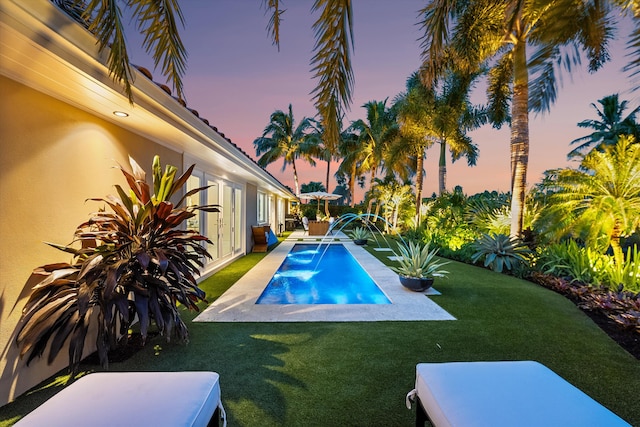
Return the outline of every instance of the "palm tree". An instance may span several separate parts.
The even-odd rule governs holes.
[[[342,132],[339,146],[338,147],[338,153],[342,160],[339,166],[336,174],[340,174],[347,177],[348,194],[348,198],[351,207],[355,207],[355,186],[359,173],[359,168],[361,161],[362,148],[361,141],[356,133],[352,132],[350,128]]]
[[[446,68],[451,67],[468,72],[474,72],[484,65],[489,69],[488,91],[491,122],[498,124],[506,121],[509,102],[511,106],[511,161],[512,219],[510,234],[515,237],[521,236],[529,149],[529,110],[536,112],[547,112],[556,98],[557,66],[564,66],[569,72],[573,65],[580,63],[580,54],[584,51],[589,61],[589,71],[597,71],[609,58],[607,43],[612,37],[613,29],[607,2],[576,2],[572,0],[538,1],[509,0],[502,2],[486,0],[468,0],[464,1],[434,0],[421,10],[425,35],[422,41],[423,53],[422,77],[427,82],[434,81]],[[527,55],[527,48],[534,48],[533,54]]]
[[[370,173],[370,190],[374,185],[378,170],[383,166],[383,162],[386,150],[391,141],[398,136],[398,128],[394,113],[386,106],[387,98],[383,101],[369,101],[363,105],[367,112],[367,117],[366,121],[359,119],[353,122],[351,127],[358,135],[363,147],[362,154],[361,171]],[[369,203],[370,210],[372,202],[372,198]]]
[[[262,155],[257,161],[260,166],[264,167],[282,158],[284,161],[282,170],[284,171],[287,165],[291,164],[293,171],[296,196],[300,194],[298,174],[295,160],[301,158],[308,161],[312,166],[316,166],[312,155],[317,151],[317,140],[309,131],[313,130],[312,120],[304,117],[296,127],[291,104],[289,104],[288,113],[278,110],[271,114],[269,123],[265,128],[262,136],[253,141],[258,156]]]
[[[563,169],[547,171],[541,187],[549,192],[546,198],[547,204],[539,223],[556,237],[570,233],[585,238],[586,242],[597,247],[612,248],[615,262],[619,265],[623,265],[623,254],[620,243],[621,238],[629,235],[638,230],[640,223],[640,144],[635,143],[633,136],[621,136],[616,145],[603,147],[602,151],[593,150],[583,158],[580,169]]]
[[[633,135],[637,141],[640,136],[640,129],[635,120],[636,115],[640,110],[640,106],[636,108],[623,118],[623,113],[627,109],[628,101],[619,101],[618,94],[613,94],[603,98],[598,101],[602,108],[593,103],[591,105],[595,109],[600,120],[596,120],[590,119],[579,122],[578,126],[584,128],[590,128],[595,130],[591,134],[573,140],[570,144],[581,144],[569,153],[567,157],[574,157],[580,154],[586,154],[593,149],[601,149],[605,146],[610,145],[615,145],[621,135]]]
[[[416,71],[407,81],[407,91],[397,96],[395,105],[398,109],[398,118],[401,134],[413,141],[418,163],[416,170],[416,211],[419,212],[422,197],[423,165],[424,150],[436,143],[440,144],[439,165],[439,195],[446,193],[446,151],[449,146],[453,162],[465,156],[470,166],[475,165],[478,153],[477,147],[465,133],[485,123],[486,114],[483,108],[470,105],[469,96],[472,81],[479,75],[465,76],[458,73],[448,72],[442,80],[442,84],[435,83],[430,87],[425,87]]]

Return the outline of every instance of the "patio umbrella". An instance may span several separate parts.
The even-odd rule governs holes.
[[[325,200],[325,213],[327,217],[329,216],[328,207],[328,200],[336,200],[342,197],[342,195],[319,191],[314,191],[316,192],[302,193],[298,196],[300,199],[311,200],[317,200],[318,204],[318,210],[320,210],[320,200]]]

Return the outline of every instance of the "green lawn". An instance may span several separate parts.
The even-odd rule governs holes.
[[[432,299],[460,320],[455,321],[326,323],[190,323],[191,342],[187,345],[167,343],[160,338],[153,339],[144,349],[125,362],[111,365],[113,371],[152,371],[211,370],[219,373],[223,400],[231,426],[411,426],[415,413],[404,406],[404,395],[413,388],[415,365],[420,362],[500,360],[535,360],[544,364],[634,425],[640,425],[640,362],[623,350],[570,302],[557,294],[531,283],[453,261],[447,268],[450,272],[449,279],[439,279],[434,286],[443,294]],[[202,283],[210,301],[216,298],[265,254],[249,254]],[[0,426],[8,425],[40,404],[61,387],[50,380],[35,391],[0,409]],[[84,366],[88,370],[97,370],[95,366]],[[185,312],[186,319],[195,315]]]

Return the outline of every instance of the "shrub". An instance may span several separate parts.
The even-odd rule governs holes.
[[[198,310],[197,302],[203,300],[206,294],[197,286],[196,279],[204,257],[212,258],[201,243],[210,241],[196,231],[180,229],[185,220],[194,216],[197,209],[213,212],[218,212],[218,206],[181,206],[188,196],[195,194],[204,188],[194,189],[185,194],[175,206],[169,199],[182,189],[193,169],[193,165],[180,177],[174,180],[176,168],[168,165],[163,175],[157,155],[153,164],[153,190],[147,184],[144,171],[130,158],[132,173],[120,168],[129,185],[129,191],[125,191],[120,185],[115,185],[118,195],[90,200],[106,203],[112,211],[101,209],[76,229],[75,240],[84,243],[80,249],[71,246],[51,245],[74,256],[73,264],[63,263],[42,266],[34,272],[45,277],[34,287],[26,304],[16,340],[22,357],[28,355],[27,363],[49,350],[48,363],[53,362],[65,343],[69,342],[69,363],[73,376],[82,358],[84,344],[91,324],[97,323],[96,345],[101,363],[106,367],[108,363],[108,352],[126,332],[136,316],[139,320],[141,336],[145,339],[151,321],[167,339],[173,334],[183,341],[188,340],[188,331],[177,307],[179,303],[190,309]]]
[[[573,239],[567,242],[551,245],[542,250],[536,263],[536,269],[543,273],[568,278],[572,281],[577,281],[594,285],[607,285],[610,289],[615,290],[622,286],[626,291],[636,292],[640,291],[640,260],[637,247],[628,248],[625,260],[623,265],[616,264],[612,256],[601,254],[592,249],[579,246]]]
[[[489,267],[492,271],[501,272],[505,269],[510,271],[519,265],[526,263],[526,256],[529,252],[528,248],[518,239],[513,239],[509,236],[502,234],[483,234],[479,240],[474,245],[476,252],[471,259],[474,263],[483,258],[485,267]]]

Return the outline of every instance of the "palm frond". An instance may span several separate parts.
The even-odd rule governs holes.
[[[351,50],[353,46],[352,15],[351,0],[315,0],[312,11],[320,11],[320,16],[313,25],[315,36],[314,55],[311,61],[313,78],[318,80],[318,85],[312,92],[314,103],[321,117],[324,130],[325,142],[332,150],[338,145],[340,132],[339,124],[343,115],[343,111],[348,109],[351,103],[354,78],[351,62]]]
[[[132,90],[133,76],[130,64],[127,46],[125,37],[121,11],[117,4],[117,0],[90,0],[86,7],[83,19],[90,23],[89,30],[97,36],[100,53],[109,47],[107,64],[111,77],[117,82],[124,86],[124,91],[130,102],[133,102],[133,95]]]
[[[262,6],[265,10],[265,14],[271,12],[271,14],[266,29],[272,39],[272,43],[277,46],[278,52],[280,49],[280,37],[279,33],[280,25],[282,19],[282,15],[286,12],[286,9],[280,9],[279,4],[279,0],[263,0]]]
[[[144,36],[143,46],[147,53],[151,53],[156,67],[161,65],[162,74],[170,79],[178,98],[184,98],[182,78],[186,69],[186,61],[187,53],[184,45],[181,40],[178,27],[178,20],[184,28],[184,19],[179,4],[177,0],[160,0],[156,1],[140,0],[130,0],[129,4],[133,9],[134,15],[137,19],[138,29]]]

